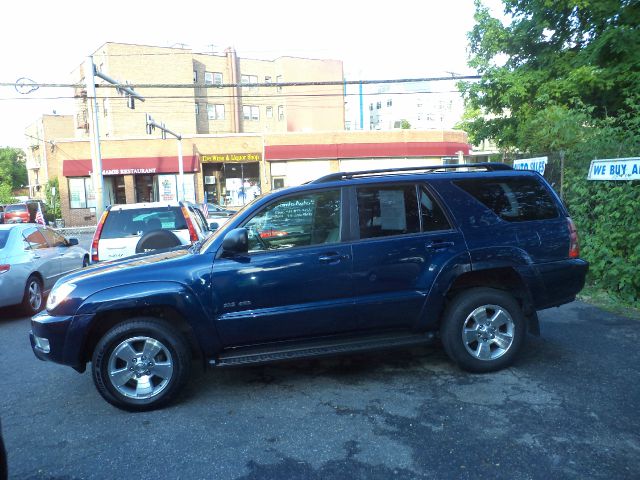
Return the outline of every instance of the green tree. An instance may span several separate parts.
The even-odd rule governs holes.
[[[524,131],[532,129],[529,123],[541,118],[539,113],[554,106],[581,112],[591,121],[610,119],[624,121],[637,116],[640,97],[640,4],[635,0],[504,0],[504,11],[509,20],[506,24],[490,15],[489,10],[476,0],[476,25],[469,34],[470,46],[470,66],[476,68],[483,78],[477,83],[468,82],[460,84],[467,100],[467,109],[477,114],[465,120],[464,126],[474,143],[487,139],[493,139],[501,146],[521,147]]]
[[[0,183],[9,184],[11,189],[18,189],[28,184],[28,179],[25,161],[25,153],[20,149],[8,147],[4,147],[0,149]]]
[[[402,119],[400,123],[400,128],[403,129],[411,129],[411,125],[409,121],[405,119]]]
[[[45,187],[45,195],[47,207],[46,218],[49,221],[54,221],[58,218],[61,218],[60,194],[58,178],[55,178],[48,181]]]

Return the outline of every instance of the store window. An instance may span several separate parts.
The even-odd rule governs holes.
[[[96,204],[95,199],[95,195],[93,191],[93,185],[90,177],[68,178],[69,192],[69,204],[71,209],[86,208],[95,207]]]
[[[135,175],[135,195],[137,203],[148,202],[152,202],[156,201],[156,198],[154,185],[155,175]]]
[[[104,182],[103,193],[105,202],[109,205],[118,204],[127,204],[125,190],[124,176],[120,175],[104,177]]]

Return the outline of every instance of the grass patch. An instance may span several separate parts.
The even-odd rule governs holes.
[[[640,308],[634,305],[628,304],[615,296],[605,291],[589,285],[585,285],[584,289],[578,294],[577,299],[598,307],[606,311],[619,315],[640,320]]]

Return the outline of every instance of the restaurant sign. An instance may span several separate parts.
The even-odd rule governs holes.
[[[255,153],[237,153],[215,154],[211,154],[201,155],[201,163],[213,163],[240,162],[258,162],[262,160],[262,154],[259,152]]]

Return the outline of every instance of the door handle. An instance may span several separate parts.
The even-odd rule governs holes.
[[[330,253],[328,254],[320,255],[318,259],[320,263],[329,264],[334,264],[338,263],[343,260],[347,260],[349,259],[349,255],[345,255],[334,253]]]
[[[433,241],[425,243],[425,248],[428,250],[432,250],[436,251],[445,249],[451,247],[452,247],[456,244],[452,241]]]

